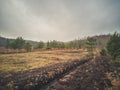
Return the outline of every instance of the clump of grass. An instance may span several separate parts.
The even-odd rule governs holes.
[[[7,86],[7,90],[14,90],[14,82],[12,81],[10,82],[9,82]]]

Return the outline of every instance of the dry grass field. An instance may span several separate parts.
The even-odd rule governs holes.
[[[74,60],[82,58],[86,55],[86,52],[83,52],[83,50],[77,50],[73,49],[69,50],[71,49],[67,49],[65,50],[44,50],[33,52],[25,53],[9,54],[0,54],[0,75],[9,75],[9,73],[14,72],[23,71],[31,69],[40,68],[40,67],[44,67],[55,64],[63,62],[68,62],[66,61]]]

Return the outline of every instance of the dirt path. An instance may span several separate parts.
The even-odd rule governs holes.
[[[73,71],[71,72],[67,75],[66,75],[62,78],[55,82],[46,89],[47,90],[105,90],[105,89],[110,87],[111,85],[111,84],[110,80],[106,77],[105,73],[109,71],[109,65],[105,59],[103,58],[97,58],[96,61],[92,61],[91,59],[91,61],[86,63],[79,66]]]

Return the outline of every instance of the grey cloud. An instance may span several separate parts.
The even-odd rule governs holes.
[[[83,37],[89,35],[101,34],[113,32],[116,30],[119,31],[120,29],[120,9],[119,11],[120,5],[120,1],[118,0],[68,0],[1,0],[0,3],[0,31],[3,35],[7,35],[12,37],[16,37],[21,35],[27,39],[38,40],[42,40],[46,41],[51,39],[67,41],[78,37]]]

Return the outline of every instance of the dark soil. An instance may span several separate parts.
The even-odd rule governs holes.
[[[118,61],[119,62],[115,62],[111,63],[110,68],[110,70],[107,74],[108,78],[110,79],[113,86],[109,89],[114,90],[120,90],[120,62]]]
[[[108,63],[108,59],[104,58],[98,58],[95,60],[91,60],[91,61],[79,66],[79,67],[72,72],[60,79],[58,81],[54,83],[45,90],[105,90],[105,89],[110,87],[112,86],[111,82],[106,76],[106,72],[109,72],[110,70],[110,65]]]
[[[84,59],[82,60],[76,60],[64,63],[61,63],[47,67],[40,68],[34,69],[27,71],[15,73],[10,73],[12,74],[8,77],[0,76],[0,90],[38,90],[42,88],[54,80],[59,78],[65,74],[66,73],[80,65],[85,63],[86,62],[90,60],[91,59]]]
[[[85,59],[81,60],[76,60],[64,63],[61,63],[47,67],[34,69],[27,71],[15,73],[11,73],[12,75],[8,77],[0,76],[0,90],[120,90],[120,86],[119,82],[120,78],[120,64],[118,64],[114,65],[109,63],[109,59],[104,57],[99,57],[94,60],[90,58]],[[118,82],[118,84],[117,84],[114,89],[114,85],[112,82],[113,78],[117,78]],[[108,89],[111,88],[113,89]],[[109,74],[109,78],[108,76]]]

